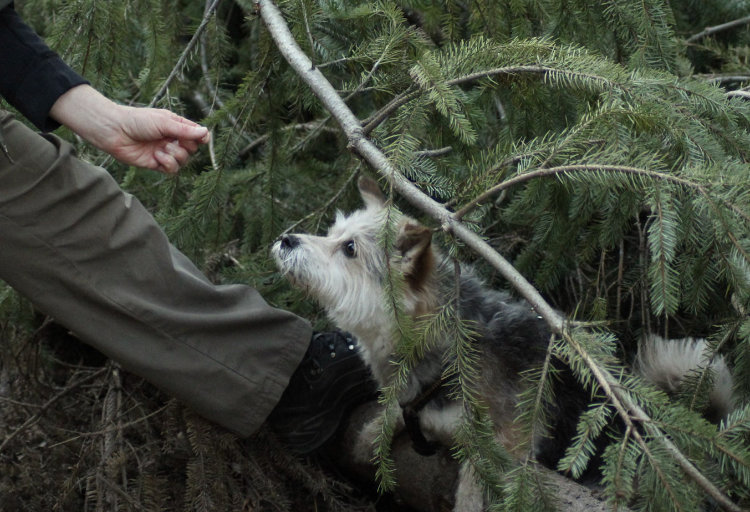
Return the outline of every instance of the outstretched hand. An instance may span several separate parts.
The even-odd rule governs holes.
[[[208,142],[210,137],[207,129],[193,122],[166,110],[147,108],[122,107],[124,111],[119,122],[113,128],[112,132],[98,144],[92,141],[98,147],[107,152],[121,162],[140,167],[157,170],[171,174],[177,172],[187,161],[190,155],[196,152],[200,144]]]
[[[90,86],[82,85],[69,90],[59,98],[50,111],[50,116],[68,127],[84,139],[126,164],[156,170],[170,174],[176,173],[187,161],[190,155],[196,152],[200,144],[208,143],[210,136],[208,129],[167,110],[151,108],[128,107],[116,104],[103,96]]]

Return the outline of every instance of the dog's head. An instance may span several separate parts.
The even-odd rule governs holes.
[[[329,315],[341,328],[355,332],[378,330],[390,323],[385,305],[385,281],[394,271],[402,274],[404,279],[404,296],[399,299],[407,313],[418,315],[430,309],[431,283],[435,265],[431,242],[432,234],[428,228],[388,207],[385,199],[376,182],[367,178],[361,178],[358,185],[365,207],[348,215],[339,214],[325,237],[303,234],[289,234],[281,236],[272,247],[272,253],[281,272],[289,278],[292,284],[309,292],[326,310]],[[397,226],[395,239],[389,248],[383,237],[386,222]]]

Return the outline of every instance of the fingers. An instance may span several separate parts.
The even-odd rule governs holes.
[[[210,133],[207,128],[169,111],[169,121],[164,128],[165,138],[174,138],[165,145],[162,150],[157,150],[154,155],[162,171],[171,174],[175,173],[188,162],[189,156],[197,151],[200,144],[204,144],[210,142]]]
[[[195,153],[198,149],[199,145],[197,142],[190,140],[182,140],[184,141],[180,141],[180,145],[191,155]]]
[[[182,144],[177,139],[164,145],[163,149],[157,149],[154,153],[154,157],[159,165],[159,169],[166,173],[173,174],[177,172],[179,168],[186,164],[191,153],[197,149],[197,144],[193,143],[192,145],[195,149],[191,151]]]
[[[148,168],[171,174],[175,173],[188,162],[189,157],[198,150],[199,146],[210,141],[210,133],[207,128],[167,110],[147,108],[130,108],[120,127],[121,136],[107,138],[111,142],[105,150],[120,160],[129,164]]]
[[[172,156],[161,150],[154,151],[154,157],[157,163],[157,167],[154,169],[163,172],[167,174],[176,174],[180,167],[180,166],[176,159]]]
[[[165,118],[165,121],[161,129],[164,138],[173,138],[185,143],[189,141],[196,143],[196,149],[198,144],[206,144],[210,139],[210,134],[207,128],[180,116],[172,112],[164,111],[168,114]]]

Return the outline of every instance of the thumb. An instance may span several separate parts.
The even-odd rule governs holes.
[[[175,114],[166,119],[161,131],[164,138],[168,138],[182,140],[189,140],[201,143],[207,143],[210,139],[210,132],[207,128]]]

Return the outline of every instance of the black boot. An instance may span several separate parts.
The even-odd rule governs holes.
[[[356,341],[350,334],[335,331],[314,334],[307,352],[291,379],[279,402],[268,418],[268,423],[277,436],[292,452],[303,455],[312,453],[335,435],[345,413],[355,406],[375,398],[378,389],[369,371],[359,356]]]

